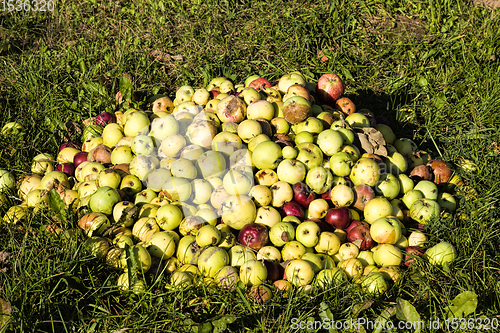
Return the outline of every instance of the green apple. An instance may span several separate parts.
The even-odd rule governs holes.
[[[394,244],[400,239],[402,235],[402,231],[399,220],[397,218],[387,217],[383,217],[374,221],[370,226],[370,234],[375,241],[380,244],[385,243],[390,244]]]
[[[320,233],[319,240],[317,244],[314,248],[315,249],[317,253],[323,253],[331,256],[337,253],[341,245],[341,243],[340,239],[335,233],[327,231],[324,231]]]
[[[303,244],[296,240],[292,240],[284,244],[284,245],[281,251],[281,255],[283,260],[284,261],[301,258],[306,252],[306,248]]]
[[[380,218],[392,215],[393,209],[392,205],[391,205],[390,201],[385,198],[381,197],[376,197],[371,200],[365,205],[364,209],[364,213],[365,221],[370,224]]]
[[[380,167],[377,162],[370,158],[363,157],[356,161],[356,162],[352,168],[350,174],[350,178],[354,185],[359,185],[364,184],[374,187],[380,179]]]
[[[295,238],[302,244],[306,247],[313,247],[317,245],[319,241],[319,237],[321,233],[321,229],[317,223],[312,221],[305,221],[300,223],[296,228]]]
[[[441,209],[439,205],[436,201],[426,198],[422,198],[424,199],[419,199],[414,202],[413,203],[410,208],[410,217],[419,223],[423,224],[427,224],[432,221],[437,219],[441,213]]]
[[[222,248],[215,246],[209,246],[202,251],[198,259],[198,267],[203,275],[210,277],[214,277],[217,272],[225,266],[229,265],[230,259],[228,253]]]
[[[342,177],[349,176],[354,163],[351,157],[352,156],[345,152],[338,152],[330,156],[329,163],[330,169],[334,175]]]
[[[263,283],[267,280],[268,273],[266,268],[264,264],[260,261],[254,260],[250,260],[243,263],[240,268],[240,280],[246,285],[250,286],[259,285]]]
[[[305,165],[300,161],[295,159],[291,159],[285,158],[278,165],[277,170],[277,174],[280,181],[284,181],[288,183],[293,184],[300,182],[306,177],[307,170]],[[292,148],[295,152],[295,149],[291,147]]]
[[[327,129],[318,134],[317,140],[317,144],[320,148],[327,156],[331,156],[339,152],[344,143],[342,136],[339,132],[331,129]]]
[[[141,134],[147,134],[149,131],[150,121],[148,117],[144,112],[135,110],[129,114],[124,125],[123,130],[125,136],[130,137],[134,137]]]
[[[421,180],[414,186],[414,190],[418,190],[422,192],[425,198],[431,199],[433,200],[437,200],[438,196],[438,190],[437,185],[433,182],[425,180]]]
[[[457,254],[456,250],[454,246],[448,242],[443,241],[426,250],[424,254],[424,258],[425,258],[433,265],[441,266],[449,264],[453,262],[456,258]]]
[[[145,241],[144,245],[147,250],[151,256],[158,258],[162,260],[166,260],[173,256],[175,253],[176,248],[176,244],[174,239],[172,235],[164,231],[160,231],[153,234]]]
[[[394,245],[390,244],[380,244],[373,248],[372,249],[373,254],[374,252],[373,258],[378,267],[389,265],[395,265],[397,266],[401,264],[403,257],[401,250]]]
[[[258,144],[254,149],[252,153],[252,159],[257,169],[276,169],[282,157],[282,150],[280,146],[276,143],[272,141],[265,141]]]
[[[306,261],[301,259],[296,259],[289,262],[286,266],[285,271],[286,279],[293,285],[297,286],[297,287],[301,286],[305,286],[309,284],[313,281],[314,277],[314,271],[310,264]]]

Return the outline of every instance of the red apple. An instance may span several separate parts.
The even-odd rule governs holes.
[[[279,280],[283,277],[284,272],[284,268],[279,264],[269,260],[264,260],[263,262],[267,270],[268,274],[267,279],[272,282]]]
[[[302,220],[304,217],[304,210],[302,206],[298,203],[294,201],[291,201],[286,203],[281,207],[286,215],[287,216],[292,215],[290,216],[295,216]]]
[[[356,112],[356,107],[352,100],[347,97],[340,97],[335,103],[335,108],[340,111],[345,115],[349,115],[355,112]]]
[[[64,143],[60,146],[59,151],[60,151],[65,148],[69,148],[69,147],[78,149],[79,150],[81,149],[81,145],[77,143],[73,142],[68,142]]]
[[[259,78],[254,80],[249,83],[248,87],[254,88],[255,90],[260,91],[265,88],[269,88],[271,87],[271,83],[266,79],[262,77]]]
[[[362,225],[358,225],[352,229],[348,232],[347,237],[348,241],[355,244],[361,250],[369,250],[374,246],[376,242],[372,238],[370,234],[370,230],[368,226]]]
[[[348,233],[354,228],[360,225],[364,225],[368,227],[369,229],[369,224],[365,222],[357,220],[352,220],[351,224],[344,230]]]
[[[76,169],[82,162],[88,161],[87,160],[88,152],[79,152],[75,154],[73,159],[73,163]]]
[[[438,185],[445,183],[447,183],[451,177],[453,172],[452,171],[450,165],[446,162],[442,160],[432,160],[427,163],[427,164],[432,170],[432,171],[434,175],[434,182]]]
[[[316,97],[323,103],[332,105],[343,95],[344,91],[344,85],[342,81],[338,75],[330,73],[322,75],[319,79],[316,88]]]
[[[406,254],[405,255],[404,261],[404,265],[409,267],[410,266],[413,264],[414,258],[416,256],[420,256],[420,257],[424,255],[424,251],[421,247],[415,246],[408,246],[405,250]]]
[[[366,204],[367,203],[375,197],[375,193],[373,189],[369,185],[363,184],[361,184],[354,187],[354,192],[355,198],[354,202],[353,207],[359,210],[363,210]]]
[[[69,176],[73,176],[75,171],[75,165],[72,163],[64,163],[57,165],[55,171],[63,172],[64,173]]]
[[[96,124],[104,127],[105,126],[110,123],[114,123],[116,122],[116,118],[114,114],[107,112],[103,112],[101,113],[95,117],[95,122]]]
[[[320,219],[316,218],[310,218],[306,221],[312,221],[316,223],[320,228],[321,232],[327,231],[332,232],[333,230],[333,228],[328,224],[324,221]]]
[[[257,251],[268,243],[268,229],[265,225],[257,223],[249,223],[244,226],[238,233],[238,240],[241,245],[247,246]]]
[[[339,207],[335,208],[330,208],[327,212],[325,218],[325,222],[332,226],[333,228],[338,229],[344,229],[348,227],[351,223],[351,215],[350,210],[346,207]]]
[[[316,195],[310,188],[306,183],[302,182],[298,182],[293,185],[294,196],[294,201],[300,204],[302,207],[307,208],[312,201],[316,199]]]
[[[213,89],[209,91],[210,95],[211,100],[212,99],[215,99],[220,93],[220,92],[219,88],[213,88]]]

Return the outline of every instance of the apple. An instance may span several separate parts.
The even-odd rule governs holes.
[[[330,268],[326,268],[320,271],[316,274],[315,283],[322,288],[331,287],[336,287],[342,284],[347,278],[344,271],[335,267]]]
[[[428,260],[432,265],[441,266],[447,265],[452,263],[456,259],[457,253],[455,248],[452,244],[448,242],[443,241],[430,248],[425,251],[424,258]]]
[[[352,100],[347,97],[342,97],[335,101],[335,109],[341,111],[343,114],[348,115],[352,114],[352,113],[356,112],[356,107]]]
[[[374,253],[373,259],[378,266],[395,265],[397,266],[401,264],[403,257],[401,250],[394,245],[390,244],[380,244],[375,247],[371,249]]]
[[[360,250],[356,258],[361,262],[364,267],[372,265],[375,265],[375,262],[373,258],[373,252],[368,250],[362,250],[361,252]]]
[[[274,114],[275,112],[273,104],[265,100],[256,100],[249,104],[247,108],[247,119],[256,119],[260,118],[265,120],[270,121],[274,118]]]
[[[359,260],[355,258],[349,258],[338,263],[337,267],[345,272],[347,277],[350,279],[352,278],[355,279],[363,274],[363,266]]]
[[[376,220],[371,224],[370,229],[370,234],[375,241],[379,243],[395,244],[402,236],[402,231],[399,220],[395,218],[387,217],[383,217]]]
[[[293,184],[303,181],[305,179],[307,171],[305,164],[295,159],[289,159],[285,158],[279,163],[276,171],[278,176],[279,180],[287,182]],[[292,148],[294,151],[296,149]]]
[[[390,152],[387,157],[383,158],[387,168],[387,172],[397,175],[401,173],[405,173],[407,171],[408,167],[408,163],[406,159],[403,155],[396,151],[397,152]]]
[[[294,259],[289,262],[286,266],[285,270],[286,278],[291,284],[298,287],[303,286],[309,285],[313,281],[314,277],[314,271],[310,264],[306,261],[301,259]]]
[[[228,289],[233,290],[236,286],[239,280],[239,273],[238,269],[232,266],[225,266],[220,269],[220,270],[216,272],[214,276],[214,280],[216,281],[217,285],[225,289]]]
[[[201,177],[208,180],[211,177],[217,177],[222,175],[226,170],[226,160],[223,154],[219,152],[212,150],[208,150],[199,157],[196,162],[196,165],[200,173]]]
[[[247,84],[244,85],[247,87],[251,87],[257,90],[258,91],[262,90],[266,88],[271,88],[272,85],[271,84],[266,78],[262,77],[258,77],[256,78]]]
[[[245,247],[241,245],[233,245],[229,250],[229,254],[231,262],[231,266],[235,267],[239,267],[244,263],[251,260],[255,260],[257,259],[255,254],[253,250],[247,247]]]
[[[356,162],[352,168],[349,177],[355,186],[356,185],[365,184],[371,186],[375,186],[380,178],[380,167],[377,162],[369,158],[363,157],[356,161]]]
[[[279,181],[274,183],[271,187],[272,197],[272,206],[275,207],[282,207],[285,203],[290,201],[293,199],[294,195],[293,189],[292,189],[291,185],[286,182],[282,181]]]
[[[435,160],[428,161],[427,166],[431,167],[432,170],[434,175],[434,182],[438,185],[444,184],[448,182],[452,177],[453,172],[452,171],[450,165],[446,162],[442,160]]]
[[[216,107],[216,112],[221,122],[232,122],[239,123],[245,119],[247,112],[247,107],[244,101],[240,98],[235,96],[229,95],[229,96],[222,98],[219,102]]]
[[[400,184],[399,179],[395,176],[391,174],[382,174],[374,188],[376,193],[390,200],[395,199],[400,193]]]
[[[198,267],[201,273],[206,276],[213,278],[219,270],[228,265],[229,265],[230,259],[228,253],[222,248],[215,246],[210,246],[201,251],[198,260]]]
[[[354,188],[354,202],[353,207],[361,211],[363,211],[367,203],[375,197],[375,192],[371,186],[364,184],[359,184],[361,185],[356,185]]]
[[[267,280],[268,274],[266,267],[261,261],[253,260],[249,260],[242,264],[240,268],[240,279],[243,283],[248,286],[252,286],[259,285],[263,283]]]
[[[425,198],[431,199],[433,200],[437,200],[439,192],[436,184],[430,181],[425,180],[421,180],[414,186],[414,190],[418,190],[422,192]]]
[[[296,159],[304,163],[309,170],[316,166],[321,166],[323,162],[323,153],[320,148],[316,145],[312,143],[303,142],[296,146],[299,152]]]
[[[376,197],[367,203],[364,208],[364,216],[366,221],[370,224],[379,218],[391,215],[393,211],[393,207],[388,199],[381,197]]]
[[[256,215],[257,210],[255,205],[251,198],[245,195],[231,195],[222,203],[221,210],[222,220],[224,223],[237,230],[241,230],[245,224],[254,222]]]
[[[331,73],[326,73],[321,76],[318,80],[315,91],[316,95],[320,102],[327,104],[332,105],[343,95],[344,91],[344,85],[341,79],[338,75]]]
[[[313,247],[317,245],[319,241],[319,237],[321,233],[321,230],[317,223],[310,221],[305,221],[300,223],[296,228],[295,236],[296,240],[303,244],[306,247]]]
[[[311,202],[307,210],[307,218],[316,218],[321,219],[325,217],[328,210],[330,208],[327,201],[323,199],[316,199],[312,201]]]
[[[293,185],[293,190],[294,194],[293,196],[293,200],[301,205],[305,208],[308,208],[310,203],[314,200],[316,199],[316,195],[305,182],[298,182]]]
[[[294,201],[290,201],[290,202],[285,203],[282,207],[283,212],[288,216],[295,216],[302,220],[304,217],[304,213],[305,215],[304,209],[301,205]]]
[[[253,138],[261,134],[262,134],[262,128],[261,124],[257,121],[252,119],[246,119],[239,123],[237,129],[237,134],[239,135],[243,142],[247,143]]]
[[[324,231],[320,233],[318,242],[316,246],[313,248],[315,249],[317,253],[322,253],[327,254],[331,256],[337,253],[339,249],[341,244],[340,239],[335,233],[326,231]]]
[[[214,226],[209,224],[206,224],[201,227],[196,235],[196,240],[197,244],[201,247],[218,245],[221,240],[222,235],[220,231]]]
[[[291,240],[293,241],[286,242],[281,251],[282,260],[284,261],[301,258],[306,252],[306,247],[300,242],[296,240]]]
[[[144,246],[152,257],[158,258],[162,260],[166,260],[173,256],[175,253],[176,248],[176,244],[174,239],[171,234],[164,231],[156,232],[146,239]]]
[[[347,240],[352,243],[356,245],[362,251],[371,249],[375,244],[375,242],[371,236],[369,226],[366,225],[361,223],[356,225],[348,231],[347,236]]]
[[[304,86],[306,85],[306,81],[303,75],[299,73],[295,72],[294,72],[283,75],[279,80],[277,86],[279,91],[284,94],[287,92],[289,87],[293,85],[299,85]]]
[[[441,208],[437,202],[431,199],[423,198],[424,199],[419,199],[414,202],[413,203],[410,208],[410,217],[417,222],[423,224],[427,224],[432,221],[436,220],[439,216],[441,212]]]
[[[257,255],[257,260],[262,260],[271,261],[277,263],[281,262],[281,253],[279,249],[277,247],[268,245],[263,247],[258,250]]]
[[[329,208],[325,216],[325,222],[332,226],[333,228],[340,229],[344,229],[348,227],[351,222],[351,215],[350,210],[346,207],[338,207],[334,208]]]
[[[404,265],[408,267],[412,265],[415,261],[415,259],[418,255],[418,257],[423,257],[424,255],[424,250],[419,246],[409,246],[405,249],[404,264]]]
[[[239,243],[243,245],[251,248],[257,251],[268,243],[269,238],[268,229],[265,225],[258,223],[250,223],[243,226],[240,230],[238,234],[238,239]]]
[[[255,167],[261,170],[264,169],[276,169],[278,166],[282,157],[282,150],[280,146],[276,143],[271,141],[265,141],[258,144],[254,149],[252,153],[252,160],[254,161]]]
[[[361,285],[363,291],[368,294],[377,297],[381,295],[387,291],[389,287],[384,277],[381,273],[375,272],[371,272],[362,280]]]
[[[148,117],[144,112],[135,110],[130,113],[126,119],[123,129],[124,135],[128,137],[134,137],[140,134],[147,134],[149,130],[150,122]]]
[[[354,201],[354,193],[350,187],[346,185],[340,184],[336,184],[332,189],[330,193],[331,200],[333,204],[337,207],[350,206]]]
[[[269,232],[269,238],[272,244],[277,247],[280,247],[291,241],[295,239],[295,231],[294,226],[290,223],[281,221],[272,226]]]
[[[339,261],[345,261],[345,260],[358,257],[360,250],[354,243],[346,242],[348,243],[343,243],[340,247],[338,252],[337,252],[336,256],[339,256],[341,260]]]

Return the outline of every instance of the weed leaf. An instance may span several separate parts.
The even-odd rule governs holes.
[[[465,291],[458,295],[451,301],[451,305],[448,306],[446,310],[447,312],[448,318],[462,318],[467,316],[470,314],[475,312],[478,303],[477,294],[471,291]]]
[[[10,303],[1,298],[0,299],[0,329],[7,325],[10,320],[12,308]]]
[[[66,209],[65,204],[58,193],[57,193],[55,189],[51,189],[48,194],[48,205],[50,209],[51,210],[56,214],[58,218],[66,224],[67,222],[67,213]]]
[[[212,321],[212,324],[214,328],[213,333],[218,333],[226,331],[227,327],[227,325],[233,323],[237,318],[236,316],[226,315],[218,319]]]
[[[372,332],[375,333],[381,333],[384,328],[386,329],[388,328],[386,324],[389,319],[396,314],[396,307],[388,307],[390,308],[385,308],[381,313],[375,320],[374,326],[377,328]]]
[[[397,305],[396,306],[396,316],[399,320],[408,322],[413,323],[412,325],[415,333],[419,333],[421,329],[418,324],[420,321],[420,316],[413,305],[409,301],[399,298],[396,301]]]

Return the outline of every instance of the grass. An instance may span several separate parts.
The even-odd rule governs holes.
[[[275,79],[288,72],[298,70],[313,82],[324,72],[339,72],[346,84],[346,94],[361,108],[365,107],[388,118],[398,137],[410,137],[424,150],[454,163],[455,169],[478,195],[460,194],[458,213],[432,225],[429,232],[431,243],[446,239],[458,248],[458,258],[449,271],[434,267],[423,261],[404,273],[402,282],[379,299],[371,299],[347,283],[337,289],[285,296],[277,295],[271,302],[261,305],[250,302],[239,292],[216,292],[200,284],[184,291],[165,288],[165,277],[152,284],[147,293],[131,298],[121,295],[114,286],[118,275],[83,251],[82,243],[51,237],[38,229],[49,220],[48,215],[36,215],[21,229],[3,225],[0,230],[0,250],[11,254],[6,272],[0,273],[0,297],[12,304],[12,316],[8,330],[20,332],[123,332],[127,331],[190,332],[209,332],[211,328],[236,332],[290,332],[292,318],[303,320],[330,318],[345,320],[358,317],[375,319],[386,309],[393,307],[398,297],[411,301],[422,319],[445,318],[445,306],[459,293],[466,290],[475,291],[479,300],[476,312],[468,318],[500,318],[499,206],[500,108],[500,32],[500,12],[461,1],[444,0],[424,1],[274,1],[83,1],[56,1],[54,12],[0,12],[0,124],[15,120],[28,129],[22,140],[12,137],[0,138],[0,166],[19,176],[28,170],[33,157],[40,152],[55,153],[62,140],[63,122],[82,120],[113,107],[121,76],[130,77],[139,99],[158,93],[174,94],[181,85],[204,86],[212,77],[225,76],[239,83],[252,73]],[[17,199],[11,198],[0,209],[2,216]],[[464,158],[474,164],[474,172],[462,167]]]

